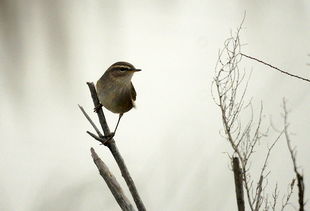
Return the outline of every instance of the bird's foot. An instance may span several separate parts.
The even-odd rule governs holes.
[[[94,112],[98,113],[100,109],[101,109],[103,105],[100,103],[94,108]]]
[[[115,135],[115,133],[114,132],[110,133],[110,134],[106,136],[108,140],[108,141],[112,139]]]
[[[110,139],[114,137],[115,135],[115,133],[113,132],[109,133],[111,134],[104,136],[108,139]]]
[[[115,133],[113,132],[108,135],[106,135],[103,137],[105,140],[103,144],[106,145],[108,144],[115,135]]]

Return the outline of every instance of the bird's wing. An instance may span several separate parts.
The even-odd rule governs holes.
[[[132,83],[131,84],[131,96],[133,101],[137,100],[136,99],[136,92],[134,87]]]

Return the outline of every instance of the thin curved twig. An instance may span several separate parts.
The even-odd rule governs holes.
[[[310,83],[310,79],[299,76],[285,71],[280,69],[281,68],[278,68],[268,63],[254,57],[241,53],[239,53],[243,56],[256,61],[272,68],[284,74],[288,75],[292,77],[294,77],[298,79],[303,80]]]

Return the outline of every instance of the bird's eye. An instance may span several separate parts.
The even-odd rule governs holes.
[[[127,71],[128,69],[129,68],[122,67],[118,69],[120,69],[120,71]]]

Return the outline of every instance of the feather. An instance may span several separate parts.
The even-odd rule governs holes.
[[[132,83],[131,84],[131,96],[133,101],[137,100],[136,99],[136,92],[134,87]]]

